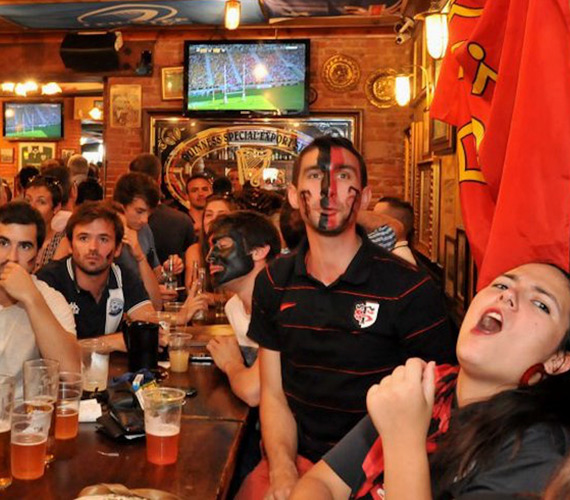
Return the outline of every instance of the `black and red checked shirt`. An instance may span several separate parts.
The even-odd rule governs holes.
[[[280,352],[283,388],[290,408],[296,418],[298,435],[298,453],[316,462],[349,431],[366,413],[365,399],[368,388],[412,356],[441,363],[453,362],[455,342],[439,290],[427,275],[373,244],[359,231],[363,243],[344,274],[328,287],[306,273],[305,258],[308,247],[306,239],[296,253],[277,259],[257,277],[253,297],[253,310],[248,335],[265,348]]]

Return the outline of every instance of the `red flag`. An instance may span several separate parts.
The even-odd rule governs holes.
[[[554,263],[569,270],[570,210],[570,10],[567,0],[454,0],[449,13],[450,41],[431,111],[433,117],[458,126],[458,160],[462,211],[467,233],[480,273],[479,288],[499,273],[526,262],[539,261]]]

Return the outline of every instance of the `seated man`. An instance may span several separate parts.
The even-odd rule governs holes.
[[[260,389],[259,366],[257,360],[257,344],[246,337],[251,315],[252,299],[255,280],[258,274],[280,251],[280,241],[278,232],[272,223],[262,215],[251,211],[239,211],[218,217],[211,224],[208,236],[211,246],[207,259],[213,284],[221,289],[236,294],[226,303],[225,312],[237,337],[214,337],[207,346],[216,364],[228,377],[233,392],[250,406],[259,406]],[[240,351],[239,346],[243,347],[244,357]]]
[[[86,338],[107,334],[106,341],[113,349],[124,350],[122,334],[116,333],[125,312],[132,320],[146,319],[154,310],[142,283],[133,273],[119,265],[113,263],[113,259],[120,253],[124,227],[117,213],[106,202],[86,202],[76,209],[66,228],[67,236],[71,243],[72,255],[64,260],[53,262],[43,268],[39,274],[40,278],[61,292],[71,305],[76,318],[78,338]],[[187,315],[183,320],[188,321],[197,309],[205,307],[200,297],[187,300]]]
[[[41,357],[58,360],[60,364],[60,370],[77,372],[81,370],[79,347],[75,337],[75,326],[71,309],[61,294],[30,274],[34,266],[37,253],[43,242],[45,235],[45,224],[40,213],[25,202],[12,202],[0,207],[0,307],[0,373],[14,375],[20,384],[22,376],[22,366],[24,361]]]

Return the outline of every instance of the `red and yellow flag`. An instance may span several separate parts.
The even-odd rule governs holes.
[[[449,44],[431,109],[431,116],[458,127],[457,150],[462,211],[468,237],[480,273],[479,288],[498,274],[523,263],[533,261],[551,262],[569,270],[570,260],[570,9],[568,0],[454,0],[449,11]]]

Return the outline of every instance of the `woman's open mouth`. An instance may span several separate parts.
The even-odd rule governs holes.
[[[482,333],[488,335],[499,333],[501,331],[503,323],[503,318],[502,314],[499,310],[495,309],[491,309],[486,311],[481,317],[475,328],[478,333]]]

